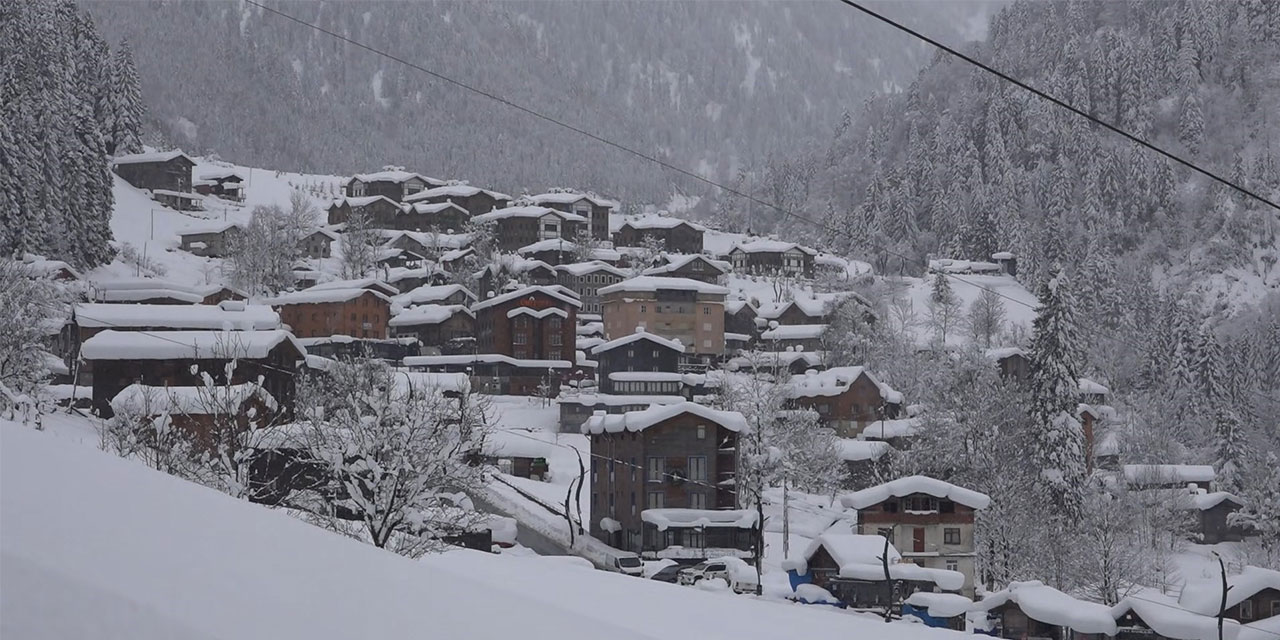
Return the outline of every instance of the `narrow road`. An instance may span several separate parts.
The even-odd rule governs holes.
[[[553,555],[558,556],[571,555],[561,544],[532,528],[526,526],[517,518],[517,541],[540,555]],[[508,517],[513,517],[486,500],[482,493],[478,492],[471,496],[473,502],[478,509],[485,512]]]

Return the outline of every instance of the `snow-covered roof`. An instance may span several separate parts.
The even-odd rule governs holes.
[[[82,275],[65,261],[48,259],[43,256],[31,254],[24,254],[22,263],[27,273],[34,276],[47,277],[55,276],[64,271],[76,279],[82,279]]]
[[[534,309],[526,307],[517,307],[509,310],[506,314],[507,318],[513,318],[518,316],[525,315],[540,319],[550,316],[555,316],[567,319],[569,314],[562,309],[551,307],[540,309]]]
[[[758,514],[755,509],[722,510],[675,508],[644,509],[640,514],[643,522],[655,525],[659,531],[665,531],[670,528],[712,528],[721,527],[747,529],[755,528],[758,521]]]
[[[305,290],[283,294],[263,301],[268,304],[275,305],[315,304],[344,302],[359,298],[366,294],[372,295],[390,304],[392,302],[389,296],[379,291],[360,288],[332,288],[320,289],[313,287]]]
[[[238,222],[224,221],[211,222],[194,224],[179,230],[177,236],[182,237],[193,235],[212,234],[223,233],[231,229],[244,230],[246,225]]]
[[[1038,581],[1012,582],[1006,589],[993,593],[974,605],[974,611],[989,611],[1012,602],[1030,618],[1051,625],[1068,627],[1079,633],[1116,635],[1117,630],[1116,621],[1110,608],[1101,604],[1079,600]]]
[[[1216,507],[1224,502],[1229,502],[1237,506],[1244,506],[1244,502],[1238,497],[1230,493],[1221,491],[1215,492],[1207,492],[1200,490],[1190,493],[1183,489],[1172,489],[1178,493],[1174,503],[1180,508],[1186,510],[1196,510],[1203,511]]]
[[[893,404],[901,404],[903,400],[902,394],[885,383],[880,382],[862,366],[846,366],[842,367],[833,367],[821,372],[807,370],[804,376],[794,376],[791,381],[792,388],[791,395],[796,398],[826,396],[834,396],[846,392],[860,377],[865,376],[878,387],[885,402]]]
[[[1145,588],[1131,593],[1110,609],[1112,617],[1118,620],[1129,611],[1135,613],[1153,631],[1161,637],[1173,640],[1218,640],[1218,621],[1216,617],[1201,614],[1182,608],[1176,599],[1156,589]],[[1237,620],[1224,619],[1222,640],[1230,640],[1238,635],[1241,629]]]
[[[582,303],[572,291],[559,285],[550,285],[548,286],[533,286],[525,287],[486,299],[476,303],[472,307],[472,311],[477,311],[513,300],[541,293],[576,308],[581,307]]]
[[[745,352],[741,355],[732,358],[725,364],[730,371],[749,370],[756,365],[763,367],[772,367],[775,363],[779,366],[789,367],[797,361],[802,361],[808,366],[812,367],[821,365],[824,357],[824,352],[818,351],[783,351],[779,352]]]
[[[593,205],[612,208],[619,207],[617,202],[594,194],[574,192],[550,192],[540,194],[523,196],[535,204],[541,205],[548,204],[570,204],[585,199],[590,201]]]
[[[192,193],[167,189],[154,189],[150,192],[155,195],[161,195],[189,200],[203,200],[204,196]]]
[[[267,330],[280,328],[280,316],[268,305],[150,305],[95,303],[76,304],[73,310],[75,322],[81,327],[104,328],[129,328],[142,327],[184,329],[231,330]]]
[[[639,340],[646,340],[667,348],[680,352],[684,352],[684,347],[679,340],[669,339],[638,328],[635,332],[609,341],[594,347],[591,353],[596,354],[603,353],[625,345],[633,343]]]
[[[683,382],[685,374],[675,372],[627,371],[629,372],[613,372],[608,375],[609,379],[615,381],[660,382]]]
[[[854,462],[878,459],[894,448],[886,442],[876,441],[871,441],[849,438],[839,439],[840,458],[848,462]]]
[[[233,178],[243,181],[244,177],[234,170],[228,169],[222,169],[220,170],[204,171],[200,173],[200,180],[215,181]],[[226,185],[230,188],[238,185]]]
[[[758,316],[767,320],[777,319],[792,307],[799,309],[803,314],[812,317],[825,317],[828,312],[828,300],[821,300],[809,298],[799,298],[785,303],[769,303],[761,306],[758,312]]]
[[[930,616],[938,618],[948,618],[966,614],[972,607],[974,602],[967,597],[958,594],[917,591],[906,598],[905,603],[924,610]]]
[[[438,324],[446,321],[460,313],[473,317],[473,313],[465,305],[446,305],[426,304],[403,310],[390,319],[389,326],[396,327]]]
[[[916,494],[925,494],[940,498],[945,498],[974,509],[985,509],[990,503],[990,498],[984,494],[929,477],[916,475],[898,479],[855,492],[840,495],[841,502],[846,508],[863,509],[883,502],[892,497],[904,497]]]
[[[432,203],[416,202],[418,203],[405,203],[400,205],[399,210],[401,214],[410,215],[432,215],[451,209],[466,214],[466,210],[452,202]]]
[[[1000,271],[1000,266],[994,263],[989,262],[952,259],[937,259],[929,261],[928,268],[930,272],[939,273],[988,273]]]
[[[251,398],[259,398],[271,411],[276,409],[276,401],[263,387],[255,383],[245,383],[233,385],[212,385],[207,387],[187,386],[148,386],[134,383],[121,391],[109,402],[114,412],[151,416],[184,414],[189,415],[218,415],[238,413],[241,406]]]
[[[681,225],[685,225],[697,231],[702,232],[707,229],[703,226],[680,218],[656,215],[650,215],[648,216],[638,217],[626,220],[622,226],[625,227],[629,226],[637,230],[658,229],[671,229]]]
[[[143,153],[130,154],[126,154],[115,156],[112,161],[115,165],[166,162],[179,158],[185,158],[185,160],[195,166],[195,161],[184,153],[180,148],[168,151],[159,151]]]
[[[1008,260],[1013,259],[1014,255],[1010,252],[1006,251],[1002,251],[1000,252],[996,252],[991,255],[991,259],[999,261],[1002,260]]]
[[[577,250],[578,245],[568,240],[561,238],[546,239],[518,248],[517,253],[521,255],[549,251],[558,251],[571,252]]]
[[[193,304],[202,302],[205,296],[183,289],[178,289],[157,288],[155,289],[115,289],[99,290],[94,292],[94,299],[105,303],[139,301],[154,299],[172,299]]]
[[[574,364],[566,360],[538,359],[519,359],[502,354],[490,353],[426,356],[407,356],[402,360],[405,367],[417,367],[484,364],[505,364],[520,368],[561,369],[569,369]]]
[[[829,325],[823,324],[803,324],[799,325],[781,325],[763,332],[760,337],[764,340],[792,340],[815,339],[821,337],[826,331]]]
[[[1089,379],[1085,378],[1079,378],[1078,383],[1079,394],[1098,395],[1104,395],[1109,394],[1109,389],[1105,386]]]
[[[360,278],[356,279],[335,280],[316,284],[305,291],[319,291],[337,289],[368,289],[375,290],[390,295],[398,294],[398,290],[393,286],[376,278]]]
[[[482,448],[483,455],[504,458],[546,458],[554,454],[557,447],[556,436],[555,432],[533,431],[518,429],[496,429],[491,431],[486,435]]]
[[[725,308],[728,313],[737,315],[736,314],[744,308],[751,309],[754,313],[756,310],[748,300],[734,299],[725,301]]]
[[[352,180],[358,180],[365,183],[374,182],[384,182],[403,183],[415,178],[418,178],[428,183],[439,183],[440,180],[416,173],[400,170],[387,169],[377,172],[362,174],[356,174],[345,183],[349,185]]]
[[[441,301],[460,293],[464,294],[465,298],[473,301],[477,299],[474,293],[462,285],[452,284],[448,285],[424,285],[392,298],[396,302],[404,306],[408,306]]]
[[[409,202],[444,197],[456,197],[465,198],[484,193],[497,200],[511,200],[511,196],[502,193],[464,184],[450,184],[421,191],[405,197],[403,202]]]
[[[330,206],[348,206],[354,208],[358,208],[365,207],[377,201],[385,201],[398,209],[400,205],[386,196],[378,195],[372,196],[350,197],[340,197],[333,200]]]
[[[1207,465],[1158,464],[1131,464],[1122,466],[1122,472],[1125,480],[1131,484],[1153,483],[1162,484],[1203,483],[1212,482],[1216,476],[1213,466]]]
[[[666,263],[643,270],[642,275],[659,275],[676,271],[695,261],[702,261],[711,266],[722,274],[730,272],[732,267],[726,262],[709,258],[700,254],[664,254]]]
[[[748,241],[736,243],[730,250],[729,254],[738,251],[749,253],[782,253],[795,250],[810,255],[817,255],[816,251],[800,244],[769,239],[759,238]]]
[[[574,276],[579,276],[603,271],[624,278],[628,275],[624,271],[603,261],[594,261],[566,264],[559,265],[555,267],[557,270],[566,272]]]
[[[838,575],[842,578],[872,581],[885,580],[884,556],[888,547],[889,579],[933,582],[944,590],[959,590],[964,586],[965,576],[957,571],[927,568],[910,563],[902,563],[899,551],[882,536],[858,534],[830,531],[813,539],[800,557],[783,562],[783,568],[806,574],[808,570],[808,562],[819,549],[825,549],[838,566]]]
[[[505,208],[493,210],[473,217],[472,220],[478,222],[487,222],[513,218],[539,218],[550,215],[554,215],[566,221],[585,222],[585,218],[576,214],[561,211],[542,206],[525,205],[521,206],[510,206]]]
[[[655,292],[661,290],[690,290],[705,295],[727,295],[728,289],[724,287],[687,278],[676,277],[645,276],[641,275],[599,289],[598,294],[603,295],[618,292]]]
[[[87,360],[180,359],[221,359],[229,357],[254,358],[265,358],[271,350],[286,342],[291,343],[299,353],[305,354],[305,349],[288,331],[280,330],[223,332],[194,330],[190,331],[145,332],[105,330],[91,337],[81,345],[81,356]]]
[[[456,249],[468,246],[473,239],[470,233],[445,233],[404,230],[380,230],[379,234],[385,246],[393,243],[403,237],[407,238],[424,247],[437,249],[444,248]]]
[[[1026,357],[1024,350],[1018,347],[1002,347],[998,348],[987,349],[984,353],[985,357],[991,360],[996,361],[1002,360],[1015,355]]]
[[[739,432],[747,429],[747,421],[741,413],[734,411],[724,411],[713,409],[691,402],[683,402],[678,404],[650,407],[640,411],[633,411],[622,414],[595,414],[582,425],[582,433],[589,434],[618,433],[625,431],[641,431],[672,418],[686,414],[693,414],[734,432]]]
[[[886,440],[913,436],[920,425],[920,419],[914,418],[878,420],[869,423],[858,436],[859,439],[874,440]]]
[[[1280,590],[1280,571],[1253,566],[1246,566],[1240,573],[1227,575],[1228,586],[1226,607],[1230,608],[1266,589]],[[1188,580],[1181,591],[1178,602],[1183,608],[1198,614],[1208,616],[1216,616],[1222,604],[1222,585],[1220,577]]]

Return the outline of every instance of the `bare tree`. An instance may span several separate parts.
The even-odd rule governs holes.
[[[326,527],[415,558],[439,545],[439,540],[479,521],[480,516],[466,507],[465,493],[483,486],[484,469],[467,463],[470,456],[481,449],[490,417],[467,389],[455,390],[435,386],[421,376],[397,372],[376,360],[340,362],[329,369],[326,382],[313,380],[303,384],[299,405],[298,441],[328,479],[332,495],[324,505],[312,507],[312,520]]]
[[[353,212],[347,222],[341,238],[340,246],[342,253],[342,276],[349,279],[364,278],[374,269],[379,241],[377,231],[371,227],[371,221],[367,215],[361,212]]]
[[[191,434],[174,423],[171,414],[171,399],[164,388],[135,384],[125,389],[113,401],[114,416],[100,424],[99,431],[101,448],[126,458],[139,460],[151,468],[171,474],[189,478],[196,446]]]
[[[9,391],[0,394],[0,410],[10,407],[13,398],[21,396],[34,397],[34,388],[47,377],[48,372],[43,345],[48,322],[59,319],[63,304],[61,292],[52,282],[30,271],[26,265],[15,260],[0,259],[0,385]]]
[[[988,287],[983,287],[979,297],[972,303],[968,317],[968,326],[972,339],[986,348],[991,348],[993,339],[1001,333],[1006,315],[1005,307],[998,293]]]
[[[293,191],[288,209],[275,205],[258,206],[253,210],[251,219],[232,244],[228,264],[233,282],[253,294],[273,294],[293,286],[292,269],[303,254],[300,242],[306,232],[316,224],[317,212],[310,198],[300,191]]]
[[[939,273],[935,276],[932,286],[932,290],[928,301],[929,325],[934,330],[937,341],[941,344],[945,344],[948,331],[959,321],[962,311],[962,304],[951,288],[949,280],[945,274]]]

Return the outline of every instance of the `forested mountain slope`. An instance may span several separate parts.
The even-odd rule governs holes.
[[[875,91],[898,89],[929,59],[926,47],[831,2],[558,1],[528,2],[271,2],[273,7],[562,119],[699,171],[730,176],[746,159],[795,148],[799,140],[825,135],[846,105],[860,103]],[[672,177],[606,147],[507,108],[251,6],[233,2],[98,2],[85,3],[110,40],[126,37],[135,42],[144,92],[158,128],[172,143],[200,153],[212,151],[241,163],[292,170],[345,173],[395,163],[433,174],[464,178],[512,189],[573,183],[627,198],[658,199],[670,194]],[[958,41],[981,34],[971,28],[991,1],[923,2],[889,5],[886,9]]]
[[[833,141],[785,162],[774,162],[756,176],[757,193],[785,206],[839,222],[837,232],[822,239],[849,246],[892,269],[899,253],[909,256],[908,270],[919,270],[927,254],[984,260],[995,250],[1013,250],[1030,282],[1042,281],[1054,261],[1086,270],[1119,271],[1145,278],[1154,269],[1204,293],[1208,307],[1232,311],[1280,284],[1276,243],[1278,212],[1193,173],[962,61],[940,54],[903,93],[876,99],[838,129]],[[1160,146],[1183,155],[1272,198],[1280,196],[1276,164],[1280,78],[1280,5],[1263,1],[1018,2],[992,17],[987,40],[968,47],[974,57]],[[728,201],[719,208],[731,227],[744,207]]]

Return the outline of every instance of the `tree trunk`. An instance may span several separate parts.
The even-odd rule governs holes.
[[[783,547],[784,560],[789,558],[789,495],[788,484],[784,476],[782,484],[783,494],[783,539],[782,543]]]

